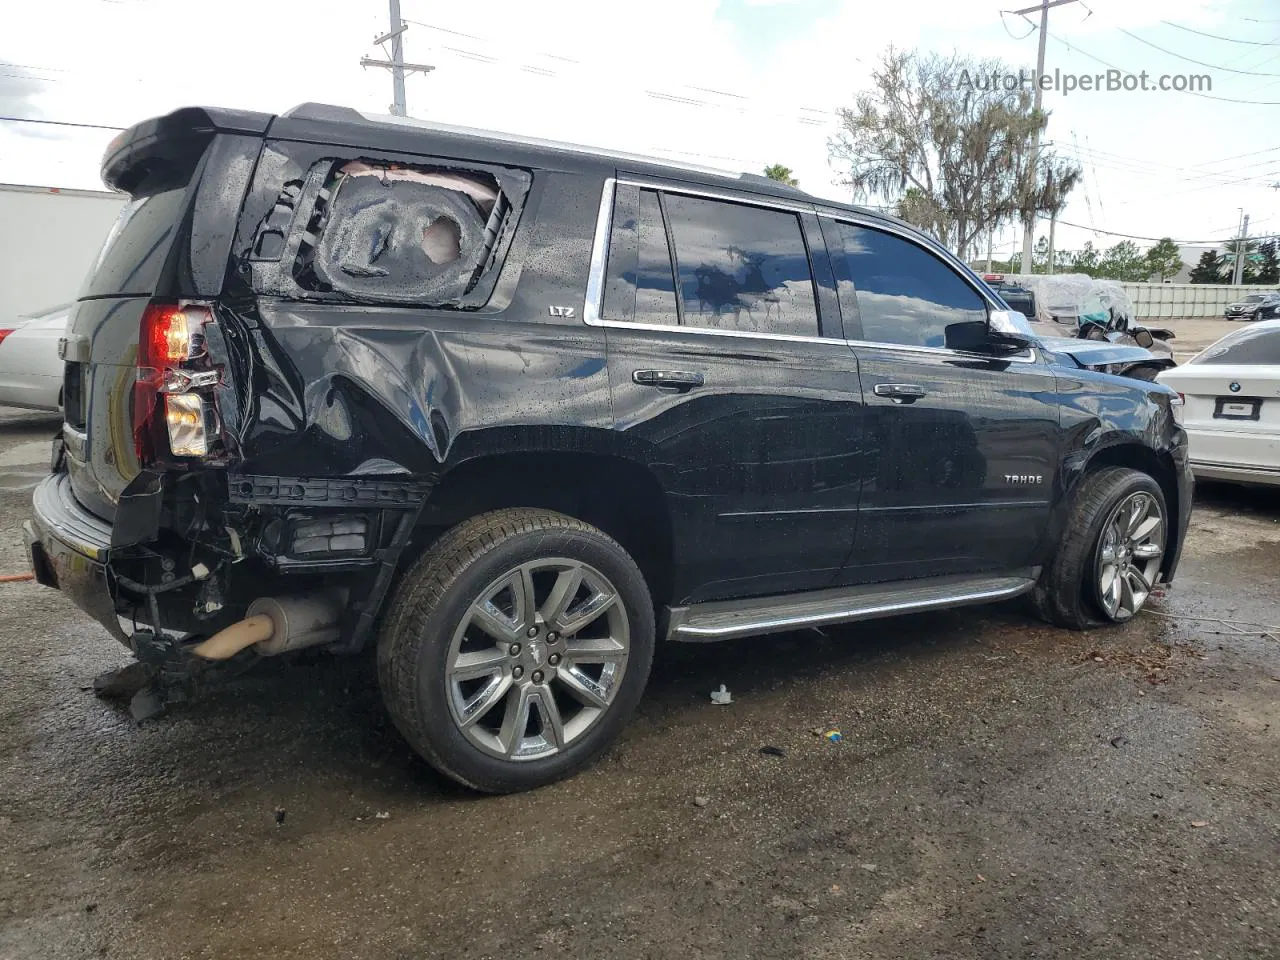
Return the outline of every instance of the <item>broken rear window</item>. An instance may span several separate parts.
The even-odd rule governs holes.
[[[515,219],[515,205],[521,200],[528,177],[500,175],[484,170],[354,160],[327,162],[312,172],[323,180],[292,264],[293,280],[301,289],[363,301],[397,302],[437,306],[478,306],[485,299],[477,289],[498,264]]]

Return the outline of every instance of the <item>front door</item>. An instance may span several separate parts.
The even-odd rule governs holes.
[[[840,581],[853,583],[1017,569],[1031,564],[1046,533],[1059,460],[1059,416],[1053,372],[1032,353],[997,359],[964,349],[974,328],[984,329],[990,305],[973,282],[939,254],[903,233],[850,222],[827,223],[826,228],[840,278],[847,333],[859,362],[864,401],[866,457],[857,540]]]
[[[633,455],[647,462],[666,492],[673,522],[675,603],[820,588],[833,582],[853,542],[859,491],[857,472],[861,441],[861,395],[856,360],[842,338],[834,283],[815,215],[798,205],[771,206],[758,198],[696,194],[672,185],[621,181],[617,184],[600,321],[605,326],[615,427]]]

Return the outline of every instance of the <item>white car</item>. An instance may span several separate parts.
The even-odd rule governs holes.
[[[1280,319],[1263,321],[1230,333],[1180,367],[1162,372],[1157,379],[1183,396],[1183,424],[1189,436],[1191,465],[1196,478],[1259,484],[1280,485]]]
[[[20,320],[11,328],[0,327],[0,405],[36,409],[59,410],[65,365],[58,355],[58,342],[65,334],[70,307],[63,305]]]

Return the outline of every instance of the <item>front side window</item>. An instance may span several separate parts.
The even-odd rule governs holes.
[[[977,292],[948,264],[922,247],[892,234],[843,222],[839,226],[849,276],[854,285],[864,341],[914,346],[947,347],[952,339],[960,340],[962,332],[972,330],[975,323],[986,323],[987,305]],[[948,327],[954,327],[949,338]]]
[[[813,277],[801,227],[796,214],[671,193],[663,197],[675,251],[682,316],[685,325],[747,332],[818,336],[818,321]]]

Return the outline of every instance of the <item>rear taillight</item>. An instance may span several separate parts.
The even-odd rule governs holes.
[[[144,312],[140,327],[133,404],[133,422],[135,449],[140,465],[145,466],[175,458],[186,459],[208,457],[217,429],[216,401],[211,389],[218,384],[219,372],[210,362],[205,347],[205,327],[215,322],[208,304],[184,302],[177,304],[150,304]]]
[[[6,337],[13,333],[15,331],[12,329],[0,329],[0,343],[2,343]]]

